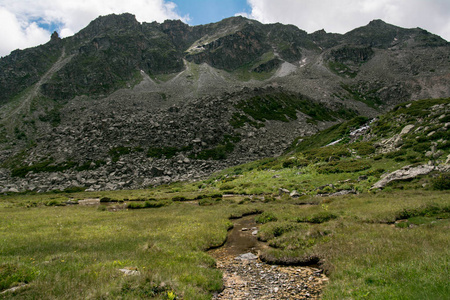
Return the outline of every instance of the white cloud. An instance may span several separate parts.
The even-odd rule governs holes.
[[[253,11],[247,16],[265,23],[271,23],[278,22],[286,24],[292,24],[308,32],[324,29],[328,32],[345,33],[357,27],[363,26],[375,19],[381,19],[389,23],[406,28],[421,27],[450,41],[450,1],[444,0],[331,0],[247,0]]]
[[[0,44],[0,55],[9,54],[12,50],[34,46],[45,42],[49,40],[49,33],[45,30],[39,27],[35,22],[25,23],[20,20],[13,14],[0,6],[0,29],[0,40],[2,41]]]
[[[36,21],[49,24],[58,24],[60,36],[65,37],[72,35],[80,30],[89,24],[89,22],[101,15],[106,15],[114,13],[121,13],[128,12],[136,15],[137,20],[141,22],[149,22],[156,21],[161,22],[167,19],[181,19],[188,22],[188,17],[176,14],[176,4],[166,0],[132,0],[134,1],[113,0],[0,0],[0,25],[2,29],[0,35],[2,42],[0,46],[0,55],[5,55],[17,48],[24,48],[47,42],[50,38],[51,33],[37,26]]]

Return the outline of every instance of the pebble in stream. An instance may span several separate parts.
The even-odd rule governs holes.
[[[211,254],[216,258],[218,268],[222,270],[223,274],[224,289],[221,293],[214,295],[213,299],[247,299],[245,300],[256,299],[319,299],[323,288],[329,279],[324,275],[320,269],[305,267],[281,266],[269,265],[260,261],[257,256],[250,253],[236,255],[233,251],[232,245],[225,245],[224,248],[215,249]],[[248,230],[249,234],[249,238],[256,238],[252,237],[251,230]],[[242,237],[241,225],[240,227],[233,230],[239,230]]]
[[[320,298],[321,291],[328,279],[322,274],[321,270],[313,268],[272,266],[261,262],[259,259],[252,260],[244,259],[238,259],[230,257],[228,258],[218,259],[217,266],[224,272],[224,289],[221,293],[214,296],[213,299],[316,299]]]

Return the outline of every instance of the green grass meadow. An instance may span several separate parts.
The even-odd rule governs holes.
[[[0,294],[3,299],[135,299],[144,298],[169,299],[175,295],[180,299],[210,299],[213,293],[222,289],[222,274],[215,266],[215,261],[205,250],[222,244],[231,225],[230,217],[259,212],[255,217],[262,224],[259,237],[271,246],[261,257],[272,263],[298,263],[309,256],[317,257],[331,279],[323,295],[324,299],[443,299],[450,294],[448,283],[450,254],[448,250],[450,243],[449,229],[450,199],[448,192],[417,190],[396,191],[329,197],[307,196],[298,201],[287,197],[265,199],[240,196],[200,202],[202,206],[191,202],[167,200],[167,205],[157,208],[119,210],[114,212],[94,206],[71,205],[63,206],[47,206],[44,195],[32,206],[21,204],[33,202],[34,195],[2,196],[0,212],[0,287],[2,291],[25,282],[29,284],[17,291]],[[179,185],[165,196],[192,198],[201,192],[192,192],[192,184]],[[121,271],[122,267],[138,271],[140,275],[127,277]],[[129,192],[141,195],[163,195],[155,190]],[[318,205],[299,205],[299,201],[316,203]],[[77,198],[89,197],[90,193],[82,193]],[[69,195],[56,195],[61,198]]]

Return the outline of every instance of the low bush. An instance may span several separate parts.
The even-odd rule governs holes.
[[[283,168],[288,168],[301,167],[305,167],[309,165],[310,161],[306,159],[295,158],[291,158],[287,160],[285,160],[282,164]]]
[[[432,188],[435,190],[449,190],[450,188],[450,173],[443,173],[432,179],[431,182]]]
[[[60,201],[55,200],[51,200],[47,202],[46,201],[45,206],[65,206],[66,204]]]
[[[117,162],[123,154],[124,155],[131,154],[132,150],[130,147],[118,146],[120,147],[115,147],[110,149],[108,153],[110,155],[113,162]]]
[[[348,173],[362,171],[371,168],[371,164],[366,161],[356,160],[358,161],[345,161],[331,162],[327,164],[323,165],[317,167],[317,172],[321,174],[336,173]]]
[[[371,170],[370,169],[367,173],[368,176],[373,176],[378,177],[386,171],[385,169],[381,168],[376,168],[378,169]]]
[[[201,206],[210,206],[219,203],[221,200],[221,198],[204,198],[200,200],[199,199],[198,204]]]
[[[255,218],[256,223],[265,224],[269,222],[274,222],[278,220],[276,216],[271,212],[265,212]]]
[[[415,144],[412,148],[413,150],[420,153],[424,153],[429,150],[430,150],[431,146],[431,142],[423,142],[425,143],[421,143]]]
[[[155,147],[150,147],[147,151],[147,157],[162,158],[163,156],[169,159],[173,157],[179,152],[182,150],[175,147],[165,147],[161,148]]]
[[[384,155],[386,158],[393,159],[397,157],[402,156],[407,154],[407,151],[404,149],[402,149],[400,150],[387,153]]]
[[[217,193],[209,195],[209,197],[214,198],[222,198],[222,194],[220,193]]]
[[[340,145],[334,145],[336,146],[331,146],[327,147],[311,149],[304,152],[303,152],[307,159],[313,161],[329,161],[331,157],[332,158],[336,158],[339,159],[345,157],[349,157],[351,154],[349,150],[344,146]]]
[[[269,222],[260,228],[258,235],[258,239],[262,241],[268,241],[276,237],[278,237],[297,228],[300,225],[292,222]]]
[[[450,213],[450,206],[443,206],[443,207],[433,204],[429,204],[424,206],[413,209],[404,209],[396,214],[395,219],[398,220],[407,219],[420,216],[429,217],[435,216],[441,214],[446,214]]]
[[[226,184],[221,184],[223,185],[219,186],[219,190],[232,190],[235,186],[233,184],[229,184],[225,183]]]
[[[188,201],[190,200],[183,196],[174,196],[172,199],[172,201],[177,201],[179,202],[184,201]]]
[[[162,201],[147,201],[143,202],[131,202],[127,204],[127,208],[130,209],[136,209],[153,208],[157,208],[162,207],[166,205],[166,202]]]
[[[375,153],[375,148],[372,144],[371,142],[358,142],[360,143],[355,143],[352,145],[359,155],[369,155]]]
[[[338,217],[336,214],[326,211],[322,211],[324,212],[320,212],[307,217],[301,217],[297,218],[297,222],[305,222],[318,224],[323,223],[329,221]]]

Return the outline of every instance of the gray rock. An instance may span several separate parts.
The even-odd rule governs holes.
[[[256,260],[258,257],[255,255],[251,253],[245,253],[247,254],[242,254],[236,257],[235,259],[238,260]]]
[[[414,125],[408,125],[404,127],[401,132],[400,135],[404,135],[409,133],[414,127]]]
[[[388,174],[381,179],[372,186],[372,189],[384,188],[387,184],[393,181],[408,180],[416,177],[420,175],[424,175],[428,174],[433,171],[435,167],[431,165],[422,165],[415,167],[409,165],[400,169]]]
[[[290,191],[286,189],[282,188],[279,188],[279,194],[280,196],[283,195],[287,194],[288,196],[290,193]]]
[[[137,276],[141,274],[136,268],[126,268],[122,269],[119,269],[120,272],[124,273],[125,276]]]
[[[297,198],[301,196],[301,194],[299,193],[295,190],[290,193],[290,197],[295,198]]]

